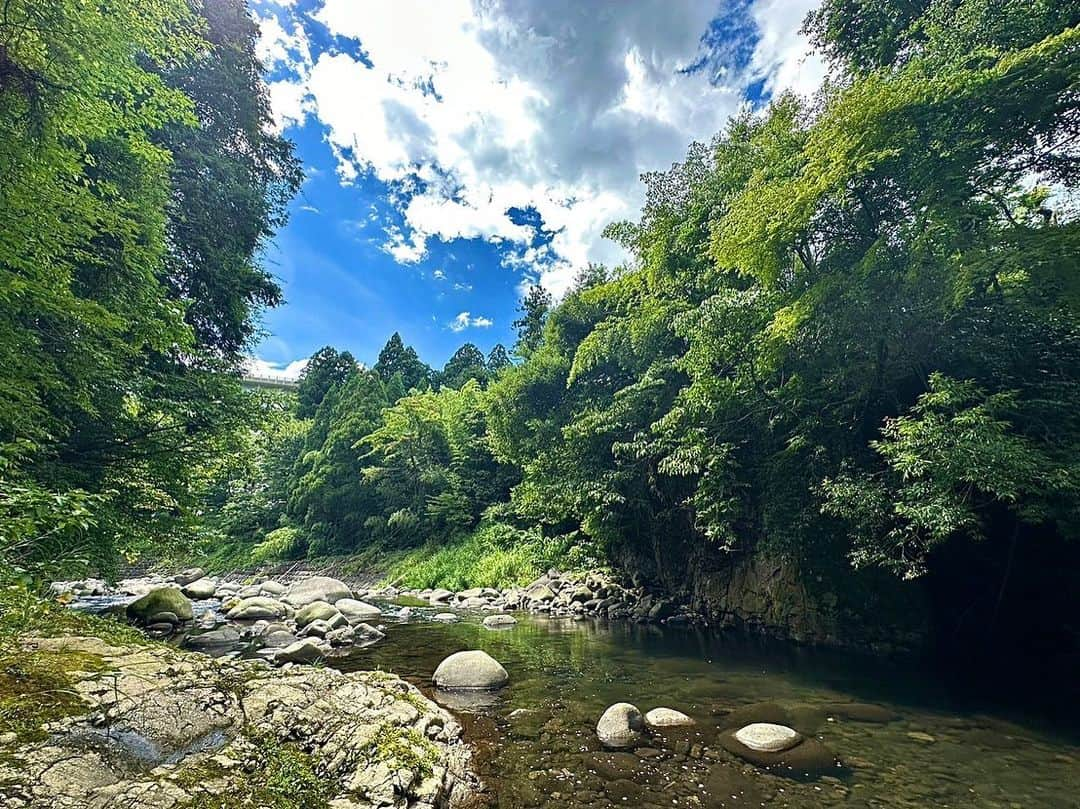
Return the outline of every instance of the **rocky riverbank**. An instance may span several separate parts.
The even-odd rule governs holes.
[[[59,807],[154,809],[188,806],[206,807],[299,805],[343,809],[462,807],[477,787],[458,721],[403,680],[382,672],[341,673],[329,668],[297,667],[276,670],[259,661],[221,660],[160,645],[116,646],[94,637],[22,638],[23,655],[28,659],[45,657],[65,679],[66,709],[60,717],[43,712],[44,723],[21,736],[12,733],[0,739],[0,792],[11,809],[55,809]]]

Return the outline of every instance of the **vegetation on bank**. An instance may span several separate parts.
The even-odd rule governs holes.
[[[693,144],[682,164],[646,176],[642,218],[608,228],[631,256],[624,267],[584,267],[571,291],[557,303],[537,287],[524,299],[513,351],[464,346],[438,371],[394,334],[370,370],[331,346],[314,355],[296,395],[241,392],[233,375],[260,306],[275,304],[279,293],[253,258],[297,183],[289,144],[265,132],[266,98],[252,54],[252,24],[237,1],[220,15],[170,0],[148,21],[122,3],[116,16],[68,2],[49,7],[72,26],[50,26],[39,4],[15,1],[33,42],[70,54],[97,40],[101,77],[74,57],[38,65],[38,49],[0,29],[8,60],[27,80],[0,85],[0,268],[5,280],[0,339],[11,394],[0,408],[0,517],[5,561],[30,570],[83,559],[99,567],[123,553],[206,555],[218,568],[350,553],[391,559],[390,577],[415,586],[501,584],[530,577],[549,565],[576,566],[629,558],[660,559],[665,548],[687,544],[714,557],[764,551],[819,569],[825,559],[917,577],[944,564],[980,564],[975,601],[1000,604],[1018,557],[1075,539],[1080,517],[1080,327],[1076,281],[1080,10],[1047,0],[827,0],[805,25],[833,72],[814,100],[785,95],[737,116],[709,144]],[[198,227],[222,217],[187,163],[207,168],[241,227]],[[218,91],[244,102],[227,113],[209,104]],[[142,88],[139,104],[123,105],[115,88]],[[77,105],[72,87],[87,87],[94,105]],[[24,231],[56,220],[39,241]],[[78,356],[66,350],[73,333],[81,335]]]
[[[26,648],[22,642],[31,637],[80,636],[96,637],[117,645],[144,645],[150,643],[144,634],[124,623],[71,610],[18,585],[0,583],[0,735],[14,733],[21,742],[39,741],[46,738],[42,726],[49,722],[85,712],[86,707],[74,687],[74,672],[96,672],[104,669],[104,661],[94,655],[68,651],[50,651]]]

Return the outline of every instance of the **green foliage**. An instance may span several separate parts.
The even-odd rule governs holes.
[[[517,334],[517,341],[514,347],[514,353],[519,357],[528,357],[538,346],[542,337],[545,319],[552,305],[552,298],[549,292],[539,285],[534,284],[529,289],[519,308],[522,317],[514,321],[513,326]]]
[[[522,585],[534,580],[551,566],[565,564],[572,543],[566,538],[545,541],[538,529],[520,530],[505,523],[487,520],[465,538],[449,542],[432,541],[429,545],[411,551],[394,563],[387,572],[387,580],[401,586],[420,588],[444,587],[455,591],[475,587],[503,587],[515,584]],[[590,561],[583,557],[577,561],[584,563]]]
[[[268,101],[254,54],[255,29],[241,4],[228,1],[194,9],[182,0],[95,4],[12,0],[0,20],[0,291],[0,443],[4,448],[3,561],[50,575],[69,561],[107,568],[120,556],[184,542],[198,506],[205,465],[232,450],[247,411],[236,374],[259,307],[277,301],[278,289],[253,258],[283,216],[284,204],[300,178],[288,144],[266,132]]]
[[[373,370],[383,381],[389,383],[397,377],[405,393],[413,389],[422,389],[428,387],[433,377],[432,369],[422,362],[413,348],[405,346],[399,333],[395,332],[380,352]],[[398,396],[390,402],[397,400]]]
[[[470,380],[475,380],[482,385],[486,383],[489,373],[485,358],[482,352],[472,343],[466,343],[457,350],[446,363],[439,380],[442,386],[453,388],[459,388]]]
[[[1075,455],[1016,432],[1025,405],[1012,390],[989,395],[971,382],[959,382],[935,373],[930,380],[930,390],[919,397],[910,414],[886,420],[882,439],[871,444],[885,462],[885,470],[824,480],[825,510],[850,524],[856,564],[884,564],[909,577],[925,572],[927,555],[935,546],[957,535],[978,539],[993,527],[987,523],[1003,511],[1012,512],[1012,520],[1034,525],[1052,525],[1071,538],[1077,530],[1080,502],[1080,468]]]
[[[330,390],[336,385],[342,384],[358,372],[358,367],[352,355],[346,351],[340,353],[333,347],[327,346],[314,353],[301,374],[297,392],[297,416],[301,418],[311,418]]]
[[[504,498],[513,480],[513,471],[496,461],[488,448],[481,388],[473,379],[457,390],[449,388],[407,396],[383,412],[381,425],[360,441],[363,480],[378,499],[379,507],[365,523],[370,535],[393,545],[416,545],[435,537],[448,538],[470,531],[488,505]]]

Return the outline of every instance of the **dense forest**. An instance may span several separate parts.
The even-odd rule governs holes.
[[[630,255],[624,267],[584,266],[572,290],[558,302],[536,286],[522,301],[516,345],[484,353],[467,343],[436,371],[395,333],[370,369],[331,346],[314,355],[295,394],[242,391],[238,372],[263,307],[278,304],[281,291],[256,259],[301,180],[289,143],[268,132],[266,93],[253,52],[255,30],[240,1],[194,10],[179,0],[94,6],[14,0],[0,25],[0,348],[4,369],[0,416],[0,552],[14,569],[37,572],[84,563],[101,569],[140,555],[206,557],[220,568],[348,553],[416,586],[493,584],[526,578],[551,565],[577,567],[663,558],[665,546],[690,544],[719,559],[762,552],[800,564],[887,571],[903,580],[975,570],[976,597],[993,613],[1024,568],[1053,588],[1080,528],[1080,208],[1080,7],[1050,0],[828,0],[804,24],[832,71],[814,99],[784,95],[736,117],[709,143],[692,144],[683,163],[643,177],[648,197],[639,221],[614,223],[606,230]],[[77,46],[97,42],[91,59]]]

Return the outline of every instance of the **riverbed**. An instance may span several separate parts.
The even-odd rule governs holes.
[[[706,628],[517,613],[517,624],[501,630],[482,626],[483,612],[459,611],[461,621],[447,624],[432,620],[438,609],[382,603],[385,639],[325,660],[325,665],[347,671],[380,669],[398,674],[455,714],[463,726],[490,806],[502,809],[611,809],[615,807],[976,807],[1024,809],[1080,808],[1080,738],[1075,693],[1044,691],[1028,682],[987,694],[975,686],[1001,680],[992,673],[957,679],[914,661],[881,660],[715,632]],[[809,770],[769,770],[739,759],[719,743],[735,719],[788,724],[829,752],[828,760]],[[610,704],[628,701],[644,712],[657,707],[675,708],[695,720],[692,727],[643,734],[637,746],[621,750],[604,750],[596,735],[596,720]],[[495,692],[443,692],[432,687],[432,672],[447,655],[466,649],[482,649],[504,665],[510,684]],[[257,640],[215,652],[249,657],[260,656]],[[97,611],[115,603],[114,598],[84,600],[80,606]],[[216,601],[196,602],[196,614],[215,607]],[[197,630],[173,638],[182,646]]]
[[[388,627],[388,639],[330,664],[346,669],[381,667],[403,676],[462,717],[467,739],[477,751],[476,764],[499,807],[601,808],[618,806],[795,807],[1080,807],[1080,750],[1075,727],[1064,717],[1029,716],[1022,705],[979,698],[963,685],[948,685],[918,665],[878,661],[710,633],[706,630],[519,615],[519,624],[507,630],[488,630],[473,619],[445,626],[418,618]],[[771,716],[779,713],[836,753],[841,765],[806,777],[770,773],[738,760],[715,744],[726,714],[749,708]],[[634,751],[604,752],[595,735],[596,720],[609,704],[626,701],[645,711],[663,705],[686,713],[697,722],[691,731],[648,736]],[[430,675],[446,655],[467,648],[482,648],[502,663],[510,675],[510,685],[491,697],[464,699],[432,690]]]

